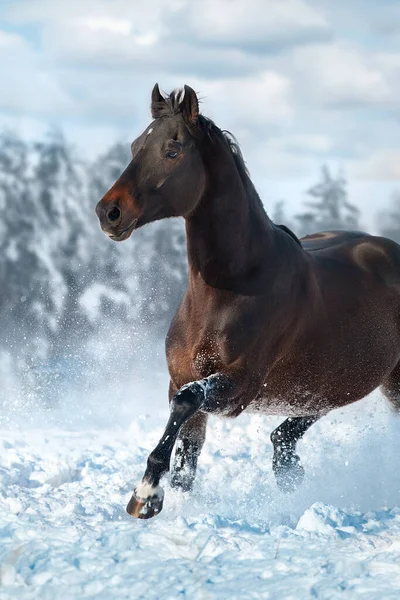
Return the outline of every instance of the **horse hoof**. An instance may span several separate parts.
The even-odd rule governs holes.
[[[277,485],[281,492],[286,493],[292,493],[299,487],[303,480],[305,472],[300,462],[299,456],[293,456],[291,461],[286,461],[283,463],[278,463],[274,464],[274,471]]]
[[[160,487],[153,488],[147,484],[141,484],[135,489],[126,509],[129,515],[136,518],[143,519],[149,519],[157,515],[161,512],[163,506],[164,494],[163,489]]]

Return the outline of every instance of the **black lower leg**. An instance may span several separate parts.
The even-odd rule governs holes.
[[[194,383],[178,392],[174,397],[171,403],[171,413],[166,427],[163,436],[156,447],[148,457],[147,466],[143,479],[143,481],[154,487],[158,485],[161,478],[169,469],[172,451],[179,431],[183,424],[197,412],[203,400],[203,390],[198,384]]]
[[[288,492],[294,491],[302,481],[304,476],[304,470],[300,462],[300,458],[295,452],[297,441],[301,438],[311,425],[321,418],[317,415],[311,415],[313,416],[288,418],[270,434],[274,449],[273,462],[273,470],[276,478],[277,484],[281,491]]]

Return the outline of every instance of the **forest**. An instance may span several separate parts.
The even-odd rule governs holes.
[[[43,140],[26,141],[13,132],[3,131],[0,136],[0,203],[3,217],[0,224],[0,275],[2,292],[0,296],[0,372],[4,386],[9,388],[3,399],[18,394],[53,404],[66,384],[84,385],[93,372],[99,373],[104,363],[104,377],[114,368],[121,368],[122,356],[127,366],[147,354],[162,354],[162,342],[173,314],[185,289],[187,275],[184,227],[182,220],[176,219],[158,222],[135,233],[128,244],[113,244],[100,231],[94,209],[97,202],[129,163],[129,147],[117,142],[92,162],[83,159],[59,130],[51,130]],[[314,186],[307,190],[299,190],[299,197],[306,191],[306,200],[299,204],[299,213],[287,216],[282,199],[266,209],[275,223],[288,225],[299,237],[319,230],[334,229],[364,229],[362,215],[348,196],[346,177],[341,173],[332,173],[328,166],[323,165]],[[377,215],[375,232],[400,242],[400,195],[387,200],[388,208]]]

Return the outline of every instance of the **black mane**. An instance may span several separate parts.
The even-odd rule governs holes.
[[[298,237],[294,234],[295,233],[286,226],[281,224],[277,225],[276,223],[276,227],[277,227],[285,232],[294,239],[295,242],[302,247],[302,244]]]
[[[245,163],[241,149],[237,140],[233,134],[226,130],[222,130],[216,126],[212,120],[199,114],[198,120],[199,126],[202,131],[207,133],[211,140],[215,137],[223,141],[227,146],[231,153],[242,182],[250,201],[258,208],[259,212],[263,214],[268,219],[265,209],[257,191],[250,177],[249,171]]]

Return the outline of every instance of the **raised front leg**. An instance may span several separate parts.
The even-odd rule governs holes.
[[[299,456],[295,452],[297,441],[302,437],[309,427],[319,419],[321,415],[313,415],[306,417],[300,417],[288,418],[278,427],[271,433],[271,441],[274,447],[273,464],[273,469],[278,487],[283,492],[292,492],[300,485],[304,477],[304,470],[301,464]]]
[[[202,441],[192,438],[190,443],[190,428],[189,421],[197,424],[202,421],[204,429],[206,413],[241,412],[245,405],[237,406],[237,399],[247,387],[241,372],[232,370],[231,372],[214,374],[204,379],[184,385],[173,397],[170,404],[170,416],[163,435],[157,446],[148,457],[147,466],[142,482],[135,489],[126,511],[132,516],[145,519],[152,517],[161,511],[163,503],[163,491],[159,484],[161,478],[169,469],[172,451],[179,432],[182,426],[187,424],[187,428],[182,431],[182,440],[188,441],[192,451],[191,456],[186,453],[183,466],[189,462],[189,472],[192,466],[192,474],[185,480],[183,471],[179,472],[179,467],[173,478],[182,486],[190,487],[198,454],[201,448]],[[177,462],[182,457],[178,448]]]

